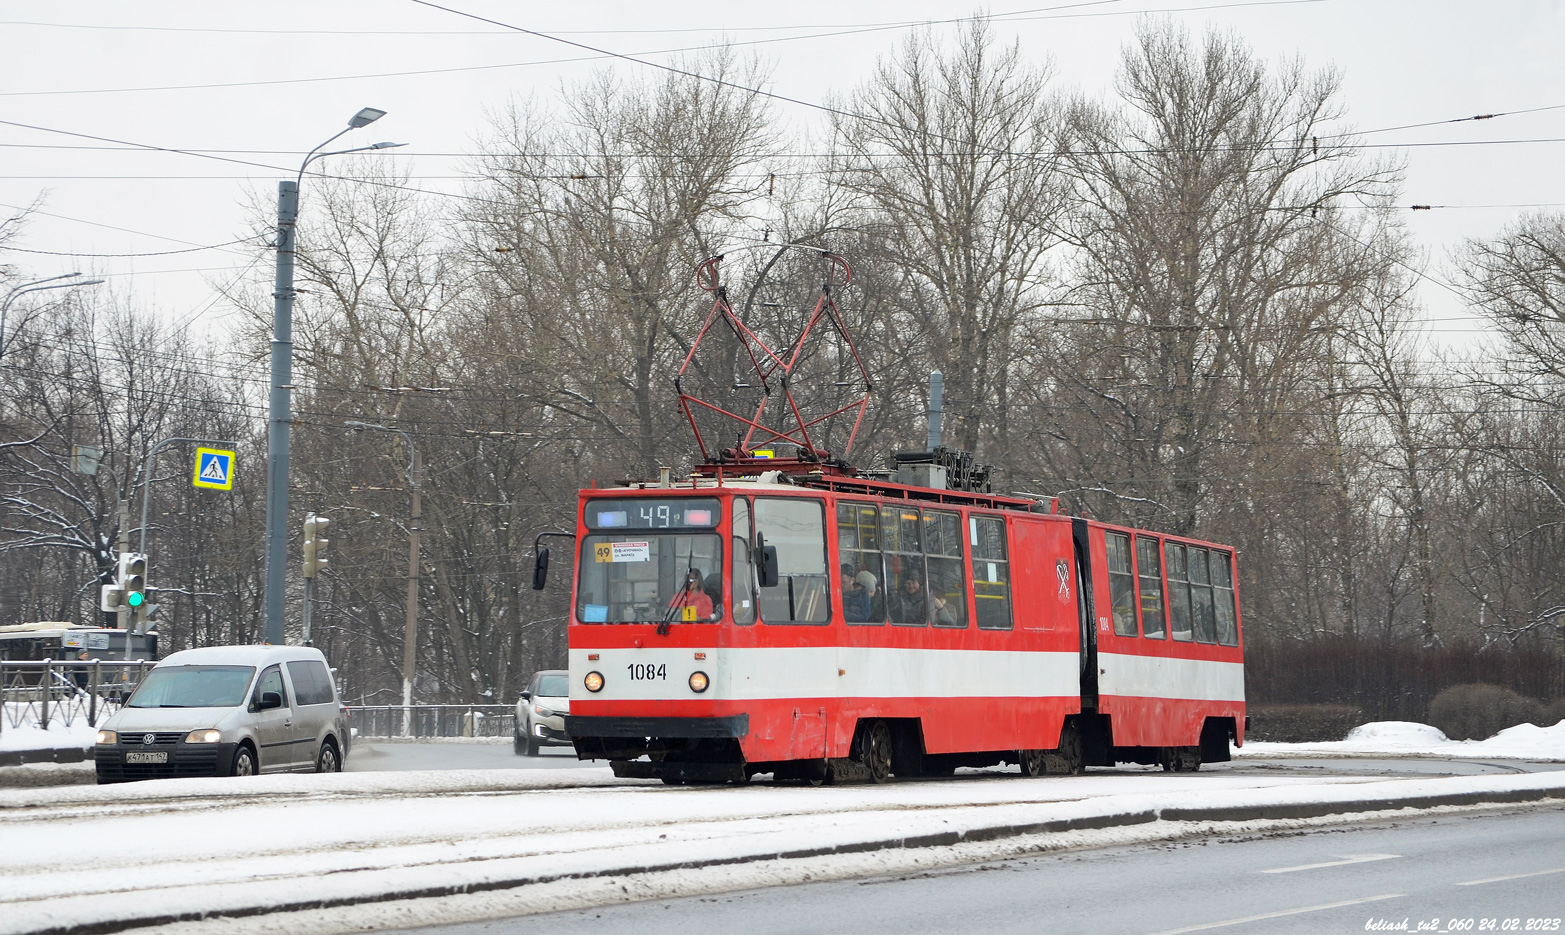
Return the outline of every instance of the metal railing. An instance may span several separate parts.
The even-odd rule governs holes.
[[[421,704],[405,707],[399,705],[349,706],[350,724],[361,738],[425,738],[504,737],[513,734],[515,722],[515,707],[508,705]]]
[[[52,722],[71,726],[80,718],[93,728],[104,718],[118,710],[155,663],[149,660],[87,660],[65,661],[44,660],[40,661],[0,661],[0,732],[7,728],[36,727],[47,730]]]

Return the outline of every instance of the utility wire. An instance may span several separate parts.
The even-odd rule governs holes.
[[[132,93],[233,88],[408,77],[575,63],[626,56],[583,46],[596,54],[581,57],[365,74],[327,76],[184,85],[0,92],[0,97],[50,96],[55,95]],[[1202,5],[1189,7],[1064,14],[1056,16],[1025,16],[1021,14],[1087,7],[1119,2],[1124,0],[1097,0],[989,17],[975,16],[929,21],[914,21],[833,28],[829,31],[796,36],[734,41],[723,44],[734,47],[751,46],[846,36],[931,25],[943,25],[983,19],[997,19],[1007,22],[1052,19],[1208,11],[1228,8],[1294,5],[1319,3],[1327,0],[1250,0],[1246,2]],[[711,46],[707,44],[641,51],[630,54],[638,56],[674,54],[702,50]],[[531,32],[474,16],[473,18],[512,30]]]
[[[155,252],[129,253],[91,253],[75,251],[55,251],[8,246],[0,247],[0,252],[18,252],[22,253],[85,258],[131,258],[176,255],[217,249],[253,241],[264,235],[252,235],[252,236],[218,244]],[[95,223],[72,218],[63,218],[84,223]],[[159,236],[142,232],[132,232],[147,236]],[[55,218],[59,215],[49,215]]]

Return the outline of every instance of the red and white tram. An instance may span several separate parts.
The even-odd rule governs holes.
[[[1030,775],[1129,761],[1185,769],[1228,758],[1230,738],[1242,742],[1244,719],[1242,645],[1232,550],[1221,546],[1041,511],[1035,501],[821,474],[774,472],[681,484],[581,491],[569,654],[571,713],[567,726],[580,758],[609,759],[618,775],[697,781],[742,780],[754,774],[837,780],[948,773],[957,766],[1017,762]]]
[[[845,413],[859,425],[870,385],[830,295],[851,275],[842,259],[825,253],[832,267],[815,310],[789,350],[775,354],[732,313],[709,260],[697,275],[718,301],[684,363],[687,369],[708,333],[729,334],[756,371],[754,386],[780,387],[792,430],[763,422],[767,397],[748,418],[679,392],[705,460],[687,480],[582,490],[576,515],[576,557],[569,627],[570,714],[565,722],[580,759],[608,759],[617,775],[687,782],[741,781],[760,773],[784,779],[843,781],[948,774],[957,767],[1017,763],[1027,775],[1079,772],[1083,766],[1135,761],[1181,771],[1228,758],[1230,740],[1242,744],[1245,719],[1242,635],[1233,551],[1221,545],[1061,515],[1054,503],[988,494],[942,449],[882,480],[831,458],[811,434],[823,421]],[[804,341],[821,322],[836,329],[843,343],[833,359],[858,364],[864,396],[813,419],[789,389]],[[732,450],[709,451],[696,416],[704,411],[739,422],[745,434]],[[549,559],[542,550],[534,587],[541,587]]]

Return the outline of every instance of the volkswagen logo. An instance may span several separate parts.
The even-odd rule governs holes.
[[[155,741],[155,734],[151,733],[145,733],[142,739],[143,744],[152,745]]]

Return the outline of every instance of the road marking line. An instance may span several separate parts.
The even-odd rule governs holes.
[[[1400,898],[1406,894],[1386,894],[1313,906],[1256,915],[1229,920],[1186,927],[1156,933],[1152,935],[1176,935],[1283,917],[1395,898]]]
[[[1388,859],[1399,859],[1401,855],[1387,854],[1366,854],[1362,855],[1345,855],[1335,861],[1263,870],[1262,873],[1277,874],[1331,867],[1342,866]]]
[[[1565,868],[1554,869],[1527,873],[1461,882],[1455,885],[1464,886],[1469,886],[1527,878],[1561,873],[1565,873]]]

